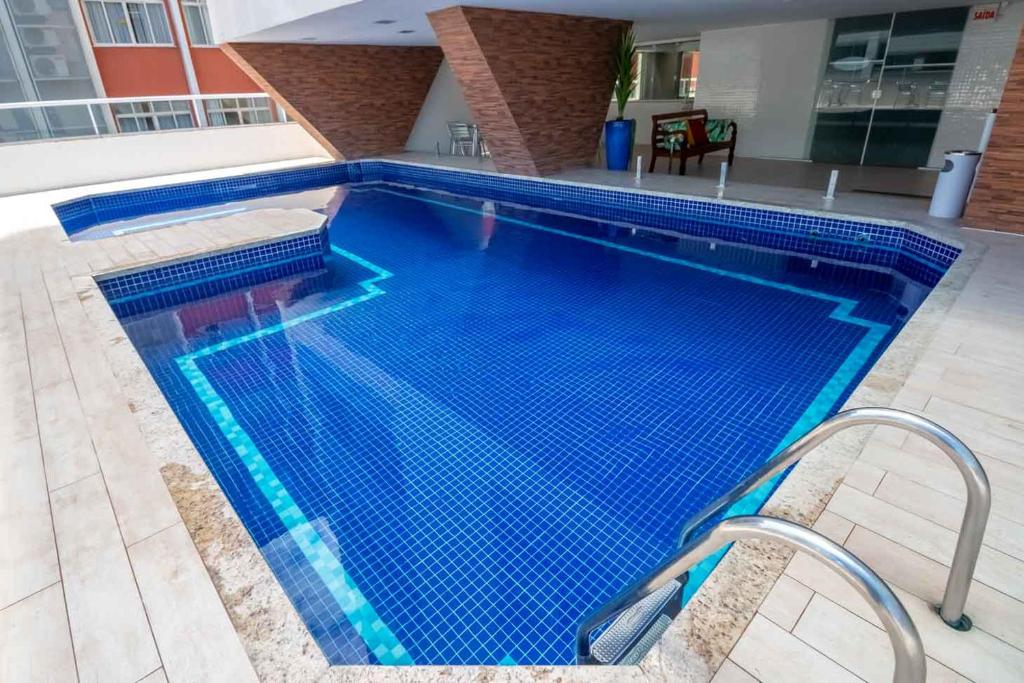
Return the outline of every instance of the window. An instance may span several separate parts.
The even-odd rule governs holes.
[[[98,45],[133,44],[173,45],[164,6],[161,0],[137,0],[133,2],[118,0],[85,0],[86,11],[92,31],[94,43]]]
[[[272,122],[269,98],[228,98],[207,101],[207,111],[211,126],[241,125]]]
[[[211,46],[215,45],[213,40],[206,0],[181,0],[190,41],[193,46]]]
[[[191,109],[187,101],[149,101],[117,104],[113,105],[114,111],[120,131],[124,133],[185,128],[190,128],[194,127]]]
[[[695,97],[699,70],[699,39],[643,45],[637,47],[638,66],[637,87],[635,91],[634,99],[645,100],[671,100],[676,99],[691,100]]]

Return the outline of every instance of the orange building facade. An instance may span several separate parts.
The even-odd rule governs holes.
[[[179,0],[159,0],[155,2],[121,3],[99,2],[92,0],[76,0],[85,19],[89,39],[106,95],[110,97],[130,97],[154,95],[174,95],[260,92],[256,84],[231,61],[216,45],[198,44],[210,41],[208,21],[197,37],[185,15],[186,5],[196,8],[195,16],[206,17],[204,2],[183,2]],[[140,22],[133,10],[136,6],[160,5],[166,22],[166,36],[163,28],[153,25],[160,21],[160,12],[149,8]],[[190,90],[187,59],[197,79],[197,93]],[[182,26],[187,49],[182,51],[176,21]],[[110,11],[111,5],[121,5],[123,9]],[[101,15],[106,25],[97,25]]]

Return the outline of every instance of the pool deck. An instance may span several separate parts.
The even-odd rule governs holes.
[[[497,667],[331,668],[327,664],[155,386],[96,286],[92,275],[312,230],[309,212],[282,212],[257,220],[192,224],[91,242],[69,243],[48,205],[77,195],[213,176],[208,172],[0,199],[0,341],[4,356],[0,397],[0,527],[0,680],[106,681],[387,680],[828,681],[891,680],[892,658],[888,640],[864,601],[818,562],[762,543],[738,543],[647,659],[638,667],[606,668]],[[889,405],[925,414],[954,431],[979,454],[993,485],[993,511],[967,609],[977,626],[966,634],[947,629],[930,608],[941,596],[963,507],[963,485],[952,465],[920,440],[888,429],[845,432],[804,460],[767,504],[764,511],[808,523],[848,547],[890,582],[916,622],[929,655],[929,680],[1024,681],[1024,350],[1024,237],[958,228],[955,221],[928,220],[923,200],[858,194],[837,196],[832,211],[911,222],[963,244],[965,252],[850,399],[849,405]],[[728,186],[725,197],[821,211],[824,207],[818,192],[756,185]],[[715,196],[714,181],[663,175],[644,178],[643,189]],[[585,169],[559,178],[619,186],[635,183],[624,175]],[[477,160],[406,156],[406,160],[480,167]],[[261,169],[223,169],[225,175]]]

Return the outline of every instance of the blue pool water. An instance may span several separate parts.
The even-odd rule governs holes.
[[[267,281],[186,291],[177,303],[133,297],[111,302],[158,384],[328,659],[335,664],[566,664],[574,661],[574,630],[588,614],[672,553],[682,522],[749,473],[786,442],[837,410],[930,288],[887,268],[859,266],[383,184],[337,188],[325,268],[267,273]]]

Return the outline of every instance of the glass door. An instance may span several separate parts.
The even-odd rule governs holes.
[[[918,167],[926,164],[943,108],[968,11],[967,7],[847,18],[836,20],[831,47],[816,105],[816,121],[811,150],[811,160],[829,163]]]
[[[870,165],[917,167],[926,165],[945,103],[968,12],[968,6],[895,14],[871,127],[862,163]]]
[[[880,79],[892,24],[892,14],[884,14],[840,19],[836,20],[828,60],[816,102],[816,122],[811,151],[811,160],[839,164],[860,164],[868,135],[874,103],[873,97]]]

